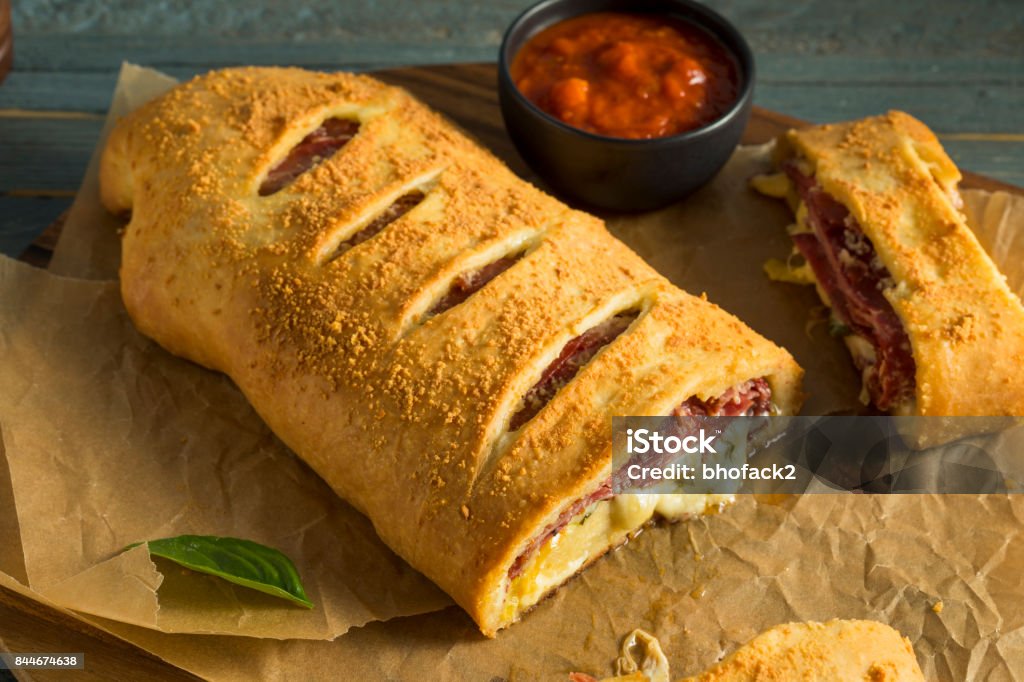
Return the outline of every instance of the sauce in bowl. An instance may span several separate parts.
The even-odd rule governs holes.
[[[617,138],[646,139],[670,136],[701,127],[724,115],[736,101],[740,88],[738,63],[731,53],[710,33],[690,22],[665,15],[600,12],[575,17],[553,24],[532,37],[516,55],[511,64],[511,76],[518,90],[539,108],[567,124],[591,133]]]

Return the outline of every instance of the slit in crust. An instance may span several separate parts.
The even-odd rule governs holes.
[[[359,208],[357,214],[334,225],[322,236],[315,255],[316,262],[322,265],[337,259],[353,248],[373,238],[425,201],[437,186],[439,177],[444,171],[444,167],[432,169],[410,180],[379,190],[369,199],[370,204]]]
[[[546,367],[540,378],[526,393],[519,408],[512,417],[509,424],[509,431],[515,431],[522,427],[542,410],[562,387],[569,383],[583,367],[599,353],[603,348],[611,343],[629,327],[639,314],[639,309],[620,313],[593,327],[566,343],[557,358]]]
[[[440,314],[462,303],[516,263],[525,256],[526,250],[515,254],[502,257],[483,266],[461,273],[453,280],[444,296],[433,306],[427,314],[427,318]]]
[[[425,199],[426,195],[421,190],[413,190],[401,196],[393,202],[381,213],[347,239],[337,245],[327,260],[329,262],[339,257],[352,248],[372,238],[417,206]]]
[[[403,327],[407,328],[424,323],[464,303],[518,263],[526,258],[541,245],[549,227],[543,227],[519,231],[492,242],[480,244],[474,248],[458,255],[445,270],[445,274],[433,285],[427,288],[410,304]]]
[[[360,122],[339,118],[331,118],[324,121],[317,128],[307,135],[276,165],[270,170],[258,189],[259,196],[270,196],[290,185],[300,176],[328,159],[349,142],[359,132]]]

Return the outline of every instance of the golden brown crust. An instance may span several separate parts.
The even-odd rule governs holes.
[[[344,497],[370,517],[384,542],[451,594],[489,634],[508,624],[500,610],[508,569],[518,552],[571,502],[597,488],[610,474],[610,414],[663,414],[692,394],[707,398],[752,377],[767,376],[783,412],[798,409],[800,371],[790,355],[715,306],[674,288],[590,216],[574,211],[515,177],[507,168],[409,95],[364,76],[252,68],[218,71],[188,82],[124,119],[111,135],[101,166],[103,199],[111,211],[133,210],[123,243],[122,293],[136,326],[172,351],[230,375],[274,431]],[[503,433],[518,401],[566,341],[616,312],[638,306],[645,311],[633,328],[601,352],[541,413],[515,434]],[[344,148],[276,194],[261,198],[256,192],[266,172],[325,117],[356,117],[363,127]],[[530,249],[524,258],[462,304],[431,319],[422,315],[467,266],[525,244]],[[330,261],[328,252],[369,215],[414,186],[424,188],[426,199],[377,236]]]
[[[910,642],[890,626],[873,621],[853,620],[835,620],[825,623],[794,623],[777,626],[757,636],[720,663],[700,674],[679,682],[768,682],[798,680],[829,682],[923,682],[924,678]]]
[[[883,116],[792,131],[781,138],[777,151],[780,160],[796,155],[809,160],[819,185],[853,214],[897,284],[884,293],[905,326],[916,363],[916,414],[946,416],[969,415],[1024,415],[1024,383],[1018,379],[1024,362],[1024,309],[971,231],[957,207],[956,187],[961,175],[926,125],[903,112],[893,111]]]

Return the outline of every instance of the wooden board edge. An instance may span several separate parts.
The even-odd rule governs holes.
[[[198,680],[202,679],[161,659],[152,653],[132,643],[80,619],[41,603],[6,587],[0,585],[0,622],[4,622],[3,645],[13,650],[27,652],[50,651],[60,653],[81,652],[85,654],[85,670],[69,673],[76,679],[98,680],[123,679]],[[69,671],[55,670],[32,670],[28,679],[40,681],[68,679]]]

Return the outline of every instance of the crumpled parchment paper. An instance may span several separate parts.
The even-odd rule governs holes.
[[[0,515],[0,538],[19,533],[21,553],[4,551],[4,563],[22,564],[21,578],[33,589],[65,607],[170,632],[216,632],[264,637],[330,639],[366,622],[434,610],[451,602],[435,587],[381,544],[368,520],[348,506],[273,436],[228,378],[174,357],[135,331],[121,304],[117,283],[64,278],[6,259],[0,267],[0,414],[9,490],[0,493],[9,513]],[[120,554],[129,543],[186,533],[238,536],[276,547],[295,560],[316,608],[307,610],[211,577],[188,573],[170,563],[154,564],[144,546]]]

